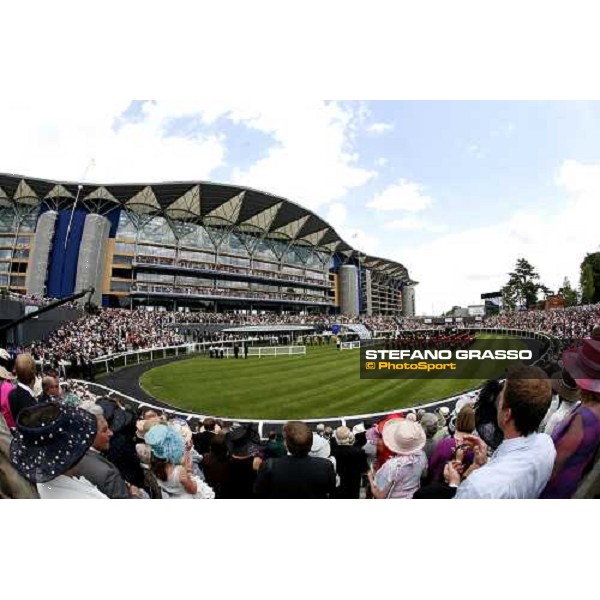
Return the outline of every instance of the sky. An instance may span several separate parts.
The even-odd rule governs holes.
[[[46,98],[42,101],[24,99],[0,101],[0,172],[34,177],[107,183],[206,180],[247,186],[284,197],[305,206],[329,222],[349,245],[364,252],[403,263],[417,284],[416,314],[440,314],[456,305],[481,304],[480,294],[501,289],[519,257],[525,257],[536,267],[544,284],[557,291],[566,275],[574,286],[579,283],[579,266],[586,253],[600,250],[600,132],[600,101],[318,101],[226,102],[214,100],[144,101],[94,100],[71,102]]]

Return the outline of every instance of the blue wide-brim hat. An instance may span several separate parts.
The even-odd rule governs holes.
[[[33,483],[44,483],[54,479],[68,470],[78,462],[93,444],[97,431],[97,416],[78,408],[57,403],[42,403],[22,410],[19,414],[13,439],[10,448],[10,459],[15,468],[28,480]]]

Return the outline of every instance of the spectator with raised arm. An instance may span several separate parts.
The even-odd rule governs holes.
[[[547,375],[537,366],[519,366],[509,369],[505,383],[498,400],[498,424],[504,435],[504,440],[488,461],[488,445],[476,436],[465,435],[462,439],[473,447],[474,461],[465,479],[453,462],[447,464],[445,473],[448,483],[457,489],[455,497],[459,499],[485,498],[494,499],[513,498],[517,499],[538,498],[551,476],[556,452],[550,436],[536,432],[551,403],[551,385]]]

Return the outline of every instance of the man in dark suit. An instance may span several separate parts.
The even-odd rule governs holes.
[[[36,367],[33,357],[29,354],[19,354],[15,361],[15,370],[17,377],[17,385],[10,393],[8,397],[10,409],[15,423],[21,410],[36,404],[36,399],[34,395],[33,388],[35,383]]]
[[[203,425],[204,431],[198,433],[194,433],[192,437],[194,447],[199,454],[204,455],[208,454],[210,448],[210,444],[215,434],[214,430],[216,423],[214,418],[204,418]]]
[[[255,495],[261,498],[284,498],[293,499],[316,498],[331,498],[335,492],[336,484],[336,476],[332,463],[327,459],[308,456],[313,443],[313,435],[307,424],[297,421],[289,421],[284,428],[284,438],[286,447],[290,455],[279,458],[267,460],[258,473],[255,488]]]
[[[139,490],[133,486],[129,489],[117,467],[101,453],[108,451],[112,434],[107,422],[102,413],[102,409],[96,405],[92,405],[87,409],[97,417],[97,432],[92,446],[88,450],[81,461],[75,467],[75,476],[82,476],[95,486],[110,499],[129,499],[133,497],[138,497]]]

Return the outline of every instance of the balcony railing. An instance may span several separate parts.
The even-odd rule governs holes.
[[[226,299],[257,300],[288,303],[330,306],[334,303],[326,298],[319,299],[309,295],[272,292],[264,292],[228,289],[229,288],[199,288],[179,286],[144,284],[144,283],[132,283],[131,290],[132,295],[139,296],[151,295],[158,296],[171,296],[213,299]]]
[[[305,286],[326,289],[331,289],[329,280],[296,276],[284,273],[271,273],[261,270],[229,265],[203,263],[199,263],[183,259],[177,259],[166,257],[155,257],[138,255],[132,262],[132,267],[146,267],[150,266],[158,270],[186,272],[192,274],[208,274],[212,276],[216,275],[231,278],[238,278],[242,277],[256,281],[274,281],[282,285],[299,283]]]

